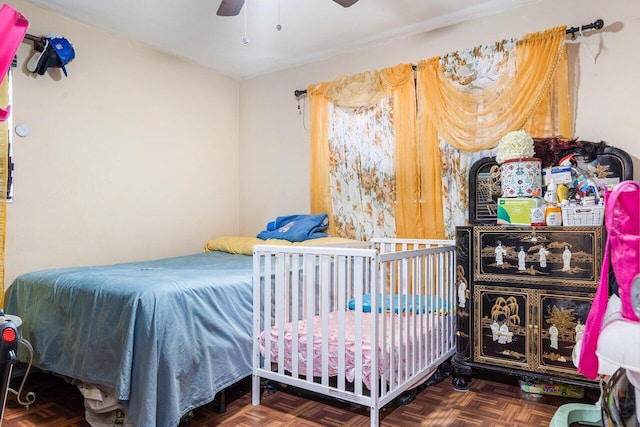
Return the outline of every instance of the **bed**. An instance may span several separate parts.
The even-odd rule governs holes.
[[[34,347],[34,366],[84,383],[98,385],[114,390],[132,424],[138,426],[177,426],[182,415],[195,408],[210,402],[226,387],[251,374],[252,292],[252,257],[219,251],[209,251],[193,255],[142,262],[92,267],[52,269],[24,274],[17,278],[7,292],[6,312],[22,317],[23,335]]]
[[[443,363],[455,353],[455,246],[452,240],[377,239],[366,243],[328,247],[288,247],[254,246],[253,327],[253,365],[252,404],[259,405],[261,396],[260,379],[274,381],[369,407],[371,427],[379,425],[379,410],[404,392],[422,383]]]

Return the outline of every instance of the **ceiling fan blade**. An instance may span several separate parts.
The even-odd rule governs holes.
[[[217,16],[234,16],[238,15],[244,4],[245,0],[222,0],[219,7],[217,11]]]
[[[357,2],[359,0],[332,0],[335,2],[346,8],[351,6]]]

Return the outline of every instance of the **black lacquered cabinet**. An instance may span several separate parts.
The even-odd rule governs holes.
[[[599,226],[575,227],[523,227],[482,225],[457,228],[457,276],[459,293],[457,315],[457,353],[453,358],[454,388],[465,389],[475,370],[492,370],[513,375],[578,384],[594,385],[578,373],[572,356],[576,341],[580,339],[600,277],[604,228]]]

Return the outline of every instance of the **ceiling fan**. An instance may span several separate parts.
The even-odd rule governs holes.
[[[246,0],[222,0],[220,5],[217,11],[217,16],[234,16],[238,15],[244,4]],[[336,3],[346,8],[351,6],[359,0],[332,0]]]

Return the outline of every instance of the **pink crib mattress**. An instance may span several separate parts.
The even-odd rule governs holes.
[[[422,340],[413,333],[413,325],[409,320],[411,316],[388,314],[385,316],[395,316],[394,326],[396,330],[395,338],[393,371],[396,384],[399,377],[405,378],[407,367],[412,358],[421,358],[416,366],[422,366],[427,356],[428,351],[418,352],[413,351],[417,342],[434,342],[439,339],[437,333],[443,333],[443,315],[430,314],[431,319],[426,323],[430,326],[422,331]],[[345,338],[345,377],[349,382],[353,382],[355,378],[355,359],[356,355],[355,336],[355,312],[348,310],[345,314],[344,325],[339,324],[338,313],[334,312],[329,315],[329,376],[335,376],[339,374],[338,363],[338,330],[344,330]],[[299,374],[305,374],[307,369],[307,326],[305,321],[286,323],[284,331],[284,352],[285,356],[284,367],[287,371],[292,372],[292,359],[293,325],[298,329],[298,370]],[[372,341],[370,333],[373,316],[371,313],[361,313],[363,329],[362,349],[363,381],[368,389],[371,385],[371,365]],[[315,317],[313,327],[313,376],[322,376],[322,326],[320,317]],[[392,345],[387,338],[386,352],[380,345],[378,349],[379,374],[389,377],[392,372],[391,349]],[[271,330],[270,336],[271,344],[271,363],[278,363],[278,347],[279,329],[274,326]],[[260,335],[260,351],[265,357],[265,330]],[[402,349],[401,363],[398,363],[398,344],[400,340],[404,341]],[[391,322],[387,319],[387,337],[391,336]],[[407,328],[411,332],[407,339]],[[402,328],[402,337],[399,332]],[[383,343],[380,337],[379,344]],[[383,331],[379,334],[382,338]],[[438,366],[433,366],[434,371]]]

